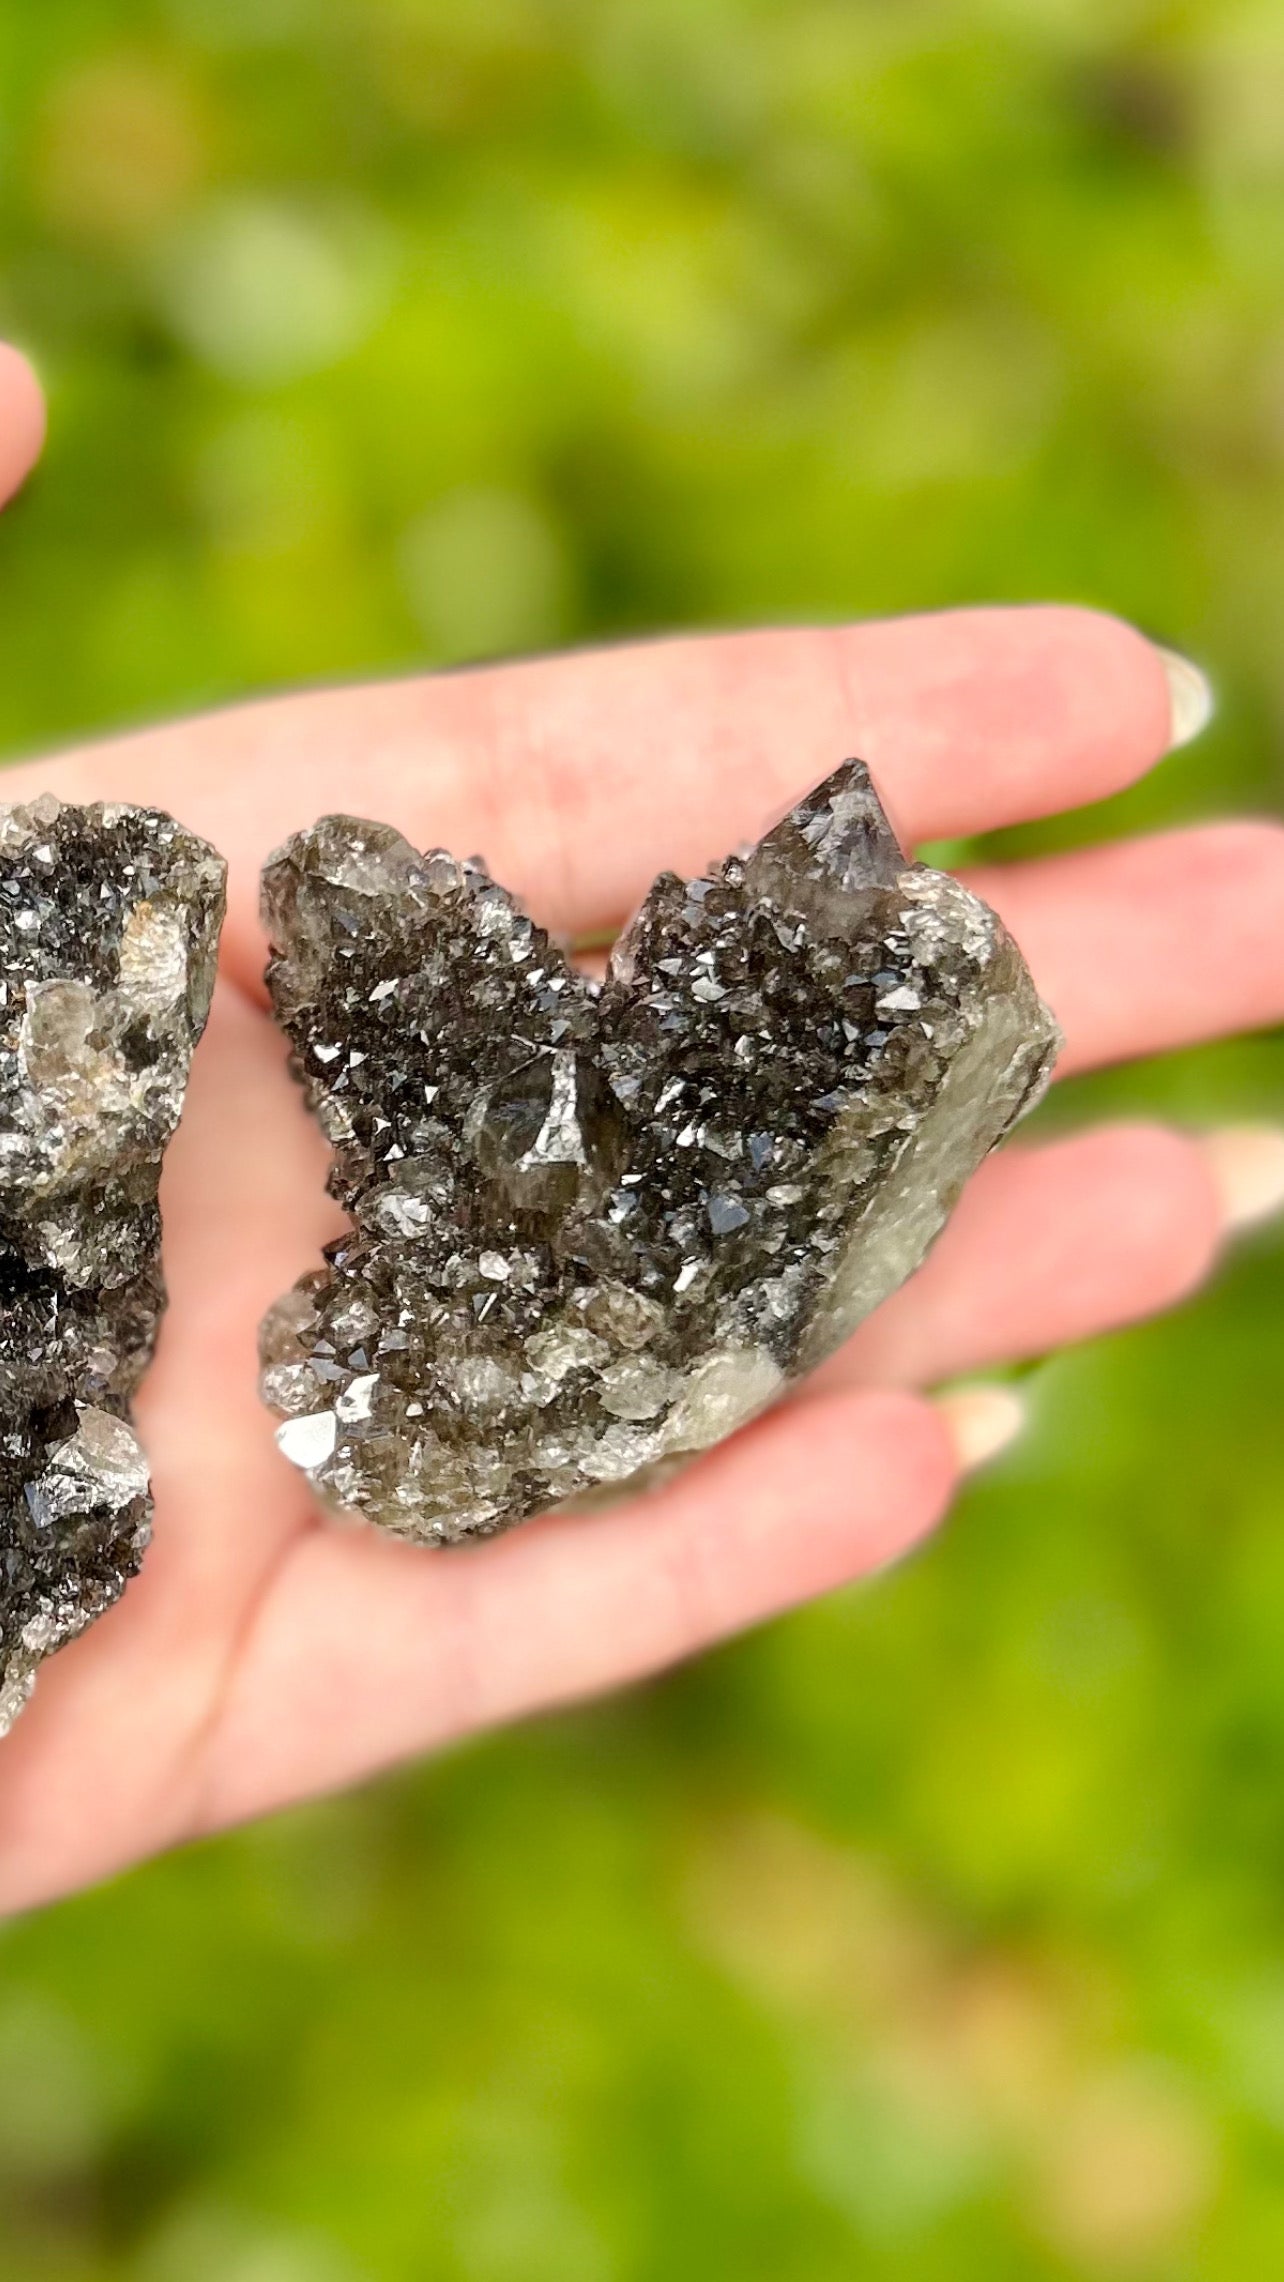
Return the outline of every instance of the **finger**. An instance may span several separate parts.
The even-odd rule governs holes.
[[[595,1517],[547,1519],[486,1546],[434,1555],[367,1533],[322,1531],[301,1543],[262,1606],[210,1742],[199,1826],[210,1829],[299,1796],[336,1787],[449,1736],[633,1679],[894,1558],[930,1529],[944,1511],[958,1471],[951,1434],[933,1407],[901,1394],[874,1392],[816,1401],[804,1427],[796,1410],[775,1412],[655,1493]]]
[[[1284,1021],[1284,827],[1273,822],[1245,820],[1101,846],[1035,863],[968,873],[968,883],[999,911],[1020,945],[1067,1038],[1059,1074]]]
[[[42,392],[31,366],[17,350],[0,341],[0,503],[16,491],[40,455],[45,433],[45,410]]]
[[[439,677],[292,696],[140,735],[14,775],[20,798],[38,781],[75,798],[110,797],[182,806],[184,820],[220,845],[233,862],[227,955],[239,975],[256,977],[262,954],[255,919],[261,861],[287,833],[336,808],[393,822],[419,844],[480,852],[547,926],[583,934],[621,920],[664,866],[691,872],[762,827],[852,751],[869,759],[899,829],[908,839],[975,832],[1099,798],[1140,776],[1169,745],[1174,726],[1173,686],[1162,653],[1118,620],[1086,610],[1055,607],[975,610],[836,628],[782,630],[660,642]]]
[[[1197,1141],[1158,1126],[1114,1125],[1041,1148],[1009,1149],[980,1169],[923,1268],[873,1315],[818,1376],[821,1389],[872,1383],[918,1385],[1037,1355],[1132,1322],[1178,1302],[1200,1283],[1212,1267],[1228,1221],[1228,1200],[1208,1151]]]

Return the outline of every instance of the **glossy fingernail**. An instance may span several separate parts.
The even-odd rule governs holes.
[[[1168,749],[1174,750],[1184,746],[1198,736],[1208,723],[1215,709],[1215,696],[1209,679],[1200,668],[1182,654],[1160,646],[1158,652],[1168,685],[1170,702],[1170,725]]]
[[[978,1384],[952,1390],[936,1398],[953,1442],[961,1473],[971,1473],[989,1462],[1021,1433],[1027,1421],[1026,1406],[1017,1391],[1004,1385]]]
[[[1232,1232],[1250,1227],[1284,1210],[1284,1130],[1271,1125],[1245,1123],[1215,1130],[1202,1137],[1202,1147],[1210,1165],[1221,1202],[1224,1228]]]

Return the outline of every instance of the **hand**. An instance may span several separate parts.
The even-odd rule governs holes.
[[[1005,1152],[982,1170],[929,1263],[797,1396],[655,1494],[592,1519],[546,1519],[488,1545],[437,1555],[324,1521],[275,1444],[256,1392],[256,1324],[332,1233],[321,1146],[286,1075],[281,1041],[265,1010],[256,885],[263,856],[292,829],[335,807],[395,822],[418,844],[480,850],[545,924],[583,938],[619,922],[662,865],[693,869],[758,828],[850,751],[870,759],[905,839],[970,834],[1106,796],[1146,770],[1172,741],[1173,695],[1160,653],[1120,622],[1053,607],[671,642],[448,677],[293,696],[131,737],[8,774],[5,797],[120,798],[169,808],[231,859],[222,977],[162,1186],[172,1310],[137,1413],[156,1479],[156,1539],[142,1574],[115,1612],[43,1669],[32,1705],[0,1752],[0,1908],[28,1905],[174,1842],[343,1783],[446,1738],[625,1681],[896,1557],[941,1519],[960,1473],[959,1415],[913,1390],[1094,1333],[1177,1299],[1207,1271],[1228,1215],[1215,1149],[1135,1123]],[[1069,1071],[1284,1017],[1284,830],[1241,821],[983,872],[975,882],[1010,923],[1066,1033]],[[11,489],[39,445],[40,405],[25,366],[0,352],[0,483]]]

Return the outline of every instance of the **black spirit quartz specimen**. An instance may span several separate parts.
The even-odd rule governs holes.
[[[390,827],[341,816],[322,819],[271,858],[263,881],[273,1001],[294,1048],[294,1069],[335,1153],[330,1185],[353,1228],[271,1313],[263,1329],[264,1399],[282,1418],[277,1441],[325,1500],[416,1540],[449,1541],[490,1534],[550,1507],[614,1494],[726,1436],[832,1350],[919,1263],[972,1171],[1046,1084],[1058,1037],[1018,951],[991,910],[952,878],[904,859],[862,763],[849,761],[757,845],[689,883],[664,873],[615,947],[604,983],[587,980],[479,864],[416,851]]]
[[[157,1188],[162,1154],[179,1118],[192,1052],[208,1013],[224,898],[225,865],[211,848],[159,812],[116,805],[69,806],[47,796],[29,806],[0,808],[0,1730],[21,1708],[40,1660],[74,1636],[115,1601],[140,1563],[152,1517],[147,1464],[129,1423],[129,1401],[151,1357],[164,1304]]]

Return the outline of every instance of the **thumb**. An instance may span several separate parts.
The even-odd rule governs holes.
[[[45,433],[45,404],[40,385],[30,364],[18,350],[0,341],[0,504],[17,490],[40,455]]]

